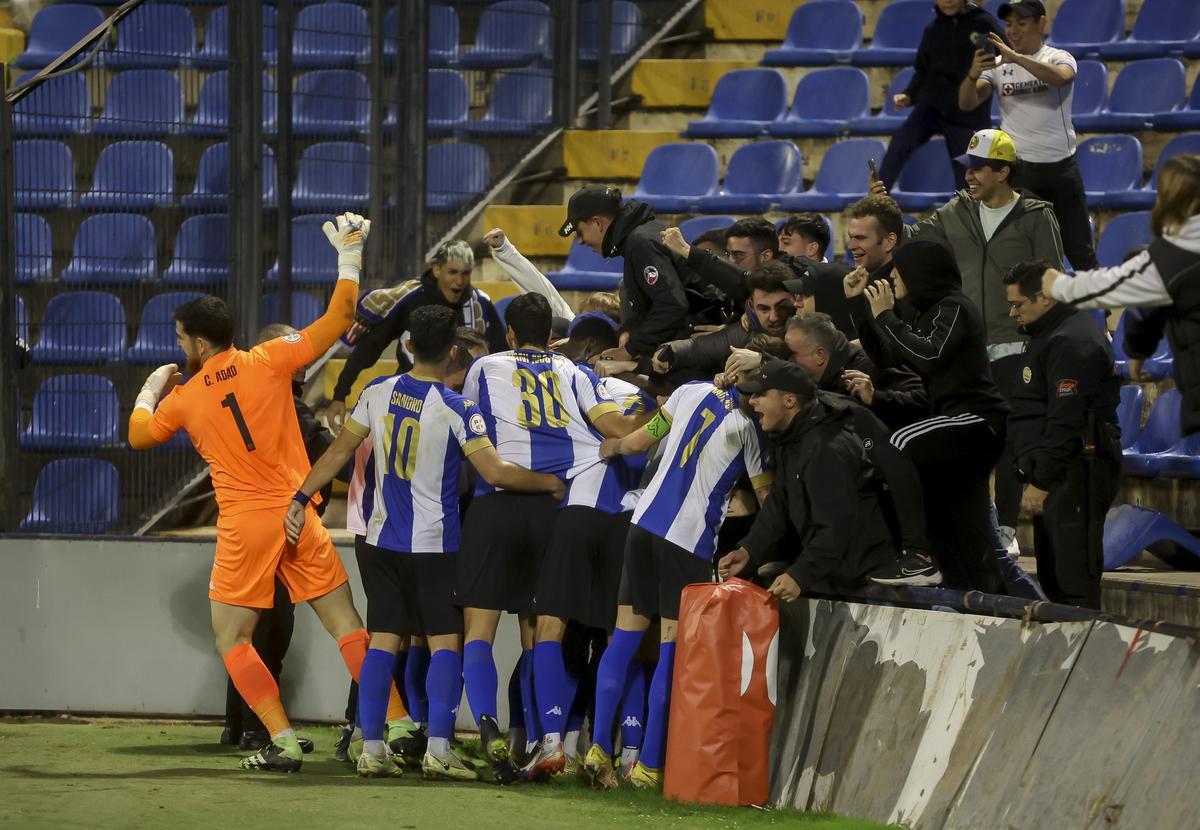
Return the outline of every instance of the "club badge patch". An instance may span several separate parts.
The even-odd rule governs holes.
[[[476,413],[469,418],[469,426],[472,432],[478,435],[486,435],[486,424],[481,414]]]
[[[605,385],[601,384],[595,387],[596,395],[599,401],[612,401],[613,399],[612,395]]]
[[[282,341],[289,343],[294,343],[299,342],[302,336],[300,332],[296,332],[289,334],[282,337]]]
[[[1032,372],[1030,367],[1027,366],[1022,369],[1022,379],[1024,383],[1029,384],[1032,379]]]
[[[647,285],[652,286],[658,281],[659,275],[657,268],[651,265],[652,266],[646,266],[644,270],[644,278]]]

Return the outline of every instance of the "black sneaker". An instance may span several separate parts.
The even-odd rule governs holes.
[[[291,750],[287,750],[272,741],[255,754],[242,760],[240,764],[241,769],[254,770],[261,770],[290,773],[300,771],[302,764],[302,754],[297,747]]]
[[[427,748],[428,738],[423,726],[414,730],[407,735],[389,741],[388,745],[392,752],[402,760],[408,767],[420,768]]]
[[[335,760],[342,762],[350,762],[349,749],[354,729],[353,724],[348,724],[342,727],[340,736],[335,746]]]
[[[297,740],[303,754],[309,754],[313,752],[315,748],[315,745],[312,740],[301,737]]]
[[[480,719],[480,730],[481,744],[486,757],[495,762],[509,762],[509,748],[506,740],[501,733],[497,723],[492,717],[484,715]]]
[[[270,736],[265,730],[251,730],[242,732],[238,744],[240,750],[247,751],[262,748],[271,741]]]
[[[870,576],[871,580],[877,584],[893,586],[936,586],[941,584],[943,580],[941,572],[927,555],[915,552],[904,551],[898,561]]]
[[[227,726],[222,731],[218,742],[223,745],[229,745],[233,746],[238,744],[238,733],[233,729]]]
[[[520,770],[507,758],[500,761],[494,761],[490,763],[492,775],[492,783],[503,786],[512,784],[520,780]]]

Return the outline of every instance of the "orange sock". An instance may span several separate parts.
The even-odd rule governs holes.
[[[353,678],[357,681],[367,652],[370,639],[369,635],[363,628],[346,635],[338,640],[338,647],[344,661]],[[408,715],[394,681],[390,685],[387,713],[386,717],[388,721],[400,719]]]
[[[393,681],[390,686],[386,718],[388,722],[401,719],[407,716],[408,714],[397,688]]]
[[[292,727],[281,702],[278,685],[251,644],[241,642],[228,651],[222,659],[238,692],[259,718],[272,738]]]

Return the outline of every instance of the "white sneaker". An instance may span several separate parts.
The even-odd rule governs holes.
[[[1021,554],[1020,548],[1016,538],[1016,529],[1012,527],[1002,525],[999,527],[1001,544],[1009,556],[1015,560],[1019,558]]]

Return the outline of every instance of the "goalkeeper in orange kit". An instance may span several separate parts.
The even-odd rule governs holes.
[[[370,640],[353,603],[346,572],[326,530],[310,504],[305,530],[295,544],[286,542],[282,520],[310,469],[296,418],[291,386],[293,374],[326,352],[353,321],[365,241],[371,222],[349,212],[324,225],[324,232],[338,253],[338,279],[326,313],[302,331],[262,343],[247,352],[233,347],[234,318],[223,300],[209,295],[184,303],[174,312],[178,342],[187,356],[188,382],[178,386],[181,376],[173,363],[157,368],[145,382],[129,421],[129,440],[134,449],[148,449],[166,441],[177,431],[185,428],[199,454],[209,463],[219,511],[216,552],[208,590],[215,643],[235,686],[269,732],[272,742],[241,762],[243,768],[293,772],[301,769],[302,751],[282,705],[277,684],[250,642],[262,608],[272,608],[276,573],[295,602],[307,601],[338,645],[349,672],[357,679]],[[393,686],[387,713],[389,725],[406,716],[400,697]],[[379,774],[399,774],[399,768],[391,764]]]

